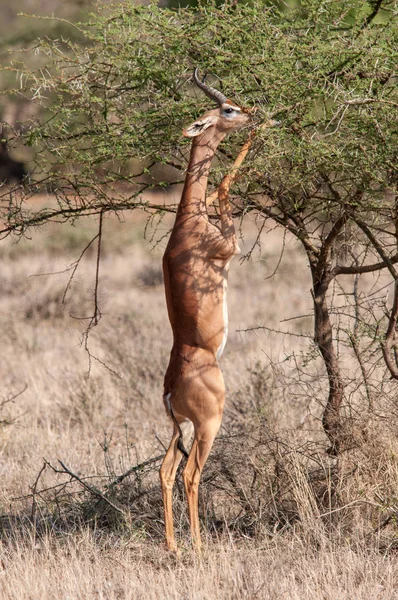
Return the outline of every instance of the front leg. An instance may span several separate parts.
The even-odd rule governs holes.
[[[234,224],[231,217],[231,221],[225,223],[222,231],[212,224],[208,223],[208,230],[206,246],[208,259],[215,260],[220,260],[224,262],[228,262],[235,255],[240,253],[240,250],[235,232]]]
[[[252,130],[242,147],[236,159],[230,172],[224,176],[217,190],[216,190],[206,198],[206,205],[209,206],[218,198],[220,211],[221,223],[221,230],[232,251],[229,252],[230,257],[241,252],[237,241],[232,214],[232,208],[229,199],[230,188],[238,176],[239,170],[247,155],[251,147],[256,132]]]
[[[223,241],[220,258],[230,258],[234,255],[239,254],[241,251],[238,244],[232,213],[232,207],[229,200],[229,191],[231,183],[230,179],[227,175],[222,181],[218,189],[218,194],[221,226],[221,230]]]

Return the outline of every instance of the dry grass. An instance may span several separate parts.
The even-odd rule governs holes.
[[[55,542],[47,538],[38,542],[23,540],[3,557],[4,570],[0,579],[0,591],[3,598],[27,599],[36,598],[57,599],[62,598],[81,599],[98,598],[110,600],[143,598],[153,600],[161,598],[195,600],[286,598],[297,600],[313,599],[334,600],[339,597],[349,600],[391,599],[396,598],[398,579],[395,559],[359,548],[339,547],[321,548],[317,551],[304,545],[299,537],[270,545],[242,544],[238,548],[227,540],[213,544],[206,549],[203,559],[199,560],[188,551],[177,560],[167,555],[162,548],[151,548],[142,543],[109,539],[105,542],[89,530],[82,529],[78,536]]]
[[[178,559],[166,553],[162,541],[162,517],[156,460],[109,490],[106,486],[132,466],[162,454],[171,430],[162,408],[162,382],[171,343],[159,266],[169,222],[163,221],[156,235],[159,245],[143,238],[145,219],[130,216],[125,222],[106,219],[100,279],[100,302],[103,318],[89,340],[90,351],[110,368],[94,361],[88,378],[88,355],[79,343],[91,313],[95,257],[94,249],[83,258],[63,305],[62,298],[71,271],[65,271],[95,233],[95,222],[49,227],[33,234],[33,240],[2,244],[0,301],[2,390],[0,398],[0,429],[2,479],[0,506],[3,535],[0,550],[0,598],[5,599],[173,598],[177,599],[260,598],[362,599],[398,597],[398,578],[395,559],[398,469],[395,413],[391,404],[391,419],[363,421],[359,416],[350,421],[353,448],[337,461],[325,455],[326,442],[319,419],[326,393],[324,374],[317,359],[310,362],[313,348],[310,337],[283,336],[268,330],[245,332],[256,324],[311,336],[309,276],[303,255],[292,241],[287,240],[283,259],[274,278],[268,279],[278,265],[283,239],[274,230],[261,237],[263,247],[254,251],[250,261],[233,261],[229,289],[230,335],[222,362],[228,393],[224,424],[203,477],[201,511],[206,541],[202,560],[190,550],[185,503],[181,482],[177,483],[175,519],[182,552]],[[59,470],[58,458],[122,510],[117,512],[66,474],[55,472],[43,459]],[[244,245],[249,250],[257,233],[254,223],[245,224]],[[307,378],[291,379],[297,368],[311,362]],[[280,321],[299,315],[303,317],[284,323]]]

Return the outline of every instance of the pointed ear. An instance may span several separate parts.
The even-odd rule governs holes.
[[[214,124],[216,120],[216,116],[207,116],[203,118],[196,121],[189,126],[183,130],[183,135],[187,137],[195,137],[201,134],[208,128]]]

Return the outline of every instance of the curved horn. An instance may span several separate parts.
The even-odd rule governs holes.
[[[199,80],[198,75],[198,70],[199,72],[198,66],[194,71],[193,76],[194,82],[204,93],[207,96],[221,106],[223,104],[227,102],[227,97],[217,90],[207,85],[203,82]]]

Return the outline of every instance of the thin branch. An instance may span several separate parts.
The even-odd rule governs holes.
[[[37,497],[47,492],[52,491],[58,490],[58,488],[65,488],[68,484],[68,482],[63,482],[43,488],[35,492]],[[33,493],[29,493],[21,496],[13,496],[10,500],[15,501],[25,500],[33,497]],[[87,476],[80,478],[83,480],[103,479],[107,477],[104,475],[90,475],[92,476]],[[45,461],[47,466],[49,466],[53,471],[58,472],[48,461]],[[60,492],[56,492],[56,496],[57,494]]]
[[[74,479],[79,482],[81,486],[95,496],[102,500],[112,508],[124,516],[126,516],[126,512],[116,505],[97,489],[93,487],[88,485],[84,480],[74,473],[60,460],[58,461],[63,470],[61,471],[55,468],[50,465],[53,470],[57,473],[62,473],[67,474]]]
[[[98,299],[99,279],[99,273],[100,261],[102,245],[102,235],[103,219],[104,213],[101,211],[99,223],[98,240],[97,254],[96,267],[95,279],[94,300],[94,305],[93,326],[97,325],[101,317],[101,313],[99,307]]]
[[[46,468],[47,467],[47,463],[45,460],[40,470],[32,487],[31,486],[32,498],[32,502],[31,519],[34,524],[35,521],[37,504],[36,499],[37,491],[37,487],[42,474]]]
[[[240,258],[240,262],[242,263],[246,261],[250,260],[256,246],[259,245],[259,240],[260,242],[261,235],[265,227],[266,222],[265,218],[261,225],[261,226],[258,230],[257,235],[255,241],[251,244],[251,248],[250,249],[245,255]],[[281,255],[278,265],[278,267],[282,258],[282,256]],[[273,276],[273,274],[269,277],[269,278]],[[283,249],[282,251],[282,255],[283,255]],[[284,245],[283,243],[283,247],[284,249]]]
[[[368,382],[368,377],[363,359],[362,360],[362,355],[358,345],[358,339],[356,335],[349,335],[349,339],[360,368],[365,388],[367,398],[368,402],[369,411],[373,412],[373,400],[370,388]]]
[[[94,311],[92,316],[83,318],[84,319],[89,319],[88,325],[82,337],[82,343],[86,352],[87,352],[89,362],[88,371],[89,375],[91,372],[92,359],[94,360],[103,366],[113,374],[120,378],[121,378],[119,374],[91,352],[88,345],[89,336],[93,328],[97,326],[102,316],[99,306],[99,301],[98,297],[99,289],[99,274],[101,254],[102,244],[102,232],[104,211],[100,212],[99,229],[96,238],[98,239],[97,252],[95,277],[94,296]]]
[[[20,392],[18,392],[11,396],[0,401],[0,408],[1,410],[4,406],[13,401],[25,392],[28,387],[26,383],[24,387]],[[18,419],[20,415],[18,416],[6,419],[0,419],[0,425],[3,426],[8,426],[14,424]]]
[[[65,302],[66,296],[71,285],[75,274],[80,263],[84,255],[89,248],[98,237],[100,233],[97,233],[86,246],[81,253],[77,260],[69,267],[64,272],[68,271],[68,270],[72,269],[72,272],[65,288],[64,293],[62,299],[62,304],[66,303]],[[48,275],[48,273],[45,274]],[[49,273],[52,274],[54,273]]]
[[[360,32],[359,31],[357,35],[362,31],[370,25],[379,12],[382,6],[384,0],[376,0],[373,11],[370,13],[362,24],[360,28]]]
[[[110,484],[106,486],[106,489],[111,489],[122,482],[125,479],[132,474],[143,469],[145,467],[160,461],[164,458],[164,454],[155,457],[147,460],[139,464],[134,466],[129,469],[124,473],[115,478]]]
[[[394,267],[390,257],[385,253],[384,249],[380,243],[377,239],[373,234],[371,230],[366,223],[357,217],[352,215],[352,219],[365,234],[368,238],[382,259],[389,270],[395,281],[398,277],[398,274]]]
[[[238,333],[247,333],[259,330],[264,330],[273,333],[292,336],[296,337],[300,337],[310,339],[313,337],[309,334],[298,334],[291,332],[283,331],[272,328],[265,326],[253,326],[255,327],[251,327],[244,329],[239,329],[235,331]]]
[[[357,99],[347,100],[342,103],[349,106],[361,105],[364,105],[374,103],[378,103],[390,105],[397,107],[398,107],[398,103],[391,101],[382,99],[374,98],[358,98]]]
[[[388,267],[387,263],[384,260],[377,263],[370,265],[354,265],[350,266],[336,265],[333,270],[333,276],[342,275],[348,275],[363,274],[381,270]],[[394,256],[389,258],[391,265],[398,263],[398,254]]]
[[[37,227],[49,222],[65,222],[72,218],[83,216],[94,216],[102,213],[115,212],[126,210],[140,209],[152,211],[157,211],[175,213],[175,206],[171,205],[167,206],[165,205],[151,204],[146,201],[140,200],[132,203],[130,198],[119,202],[111,202],[107,205],[100,203],[89,204],[89,206],[67,207],[51,211],[45,210],[31,216],[18,222],[12,223],[0,230],[0,236],[5,237],[13,232],[22,234],[30,227]],[[142,195],[144,188],[138,192],[132,198]],[[152,187],[148,186],[145,189]]]
[[[6,399],[1,401],[0,404],[0,408],[11,402],[12,402],[21,395],[27,390],[28,386],[29,385],[25,384],[24,385],[23,389],[7,398]]]
[[[368,500],[362,499],[357,499],[350,502],[343,506],[332,509],[325,513],[319,515],[318,514],[316,518],[322,518],[330,515],[334,513],[339,512],[346,509],[350,507],[353,507],[359,504],[366,504],[375,507],[379,508],[379,504],[377,504]]]

